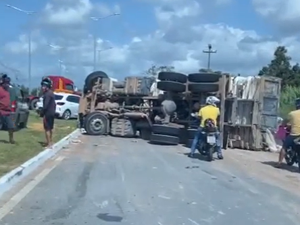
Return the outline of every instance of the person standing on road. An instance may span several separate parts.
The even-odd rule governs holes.
[[[220,100],[217,98],[213,96],[209,96],[206,100],[206,106],[202,107],[199,111],[198,115],[200,120],[200,125],[196,132],[191,148],[191,152],[189,153],[189,157],[193,158],[197,147],[199,143],[202,139],[202,130],[204,129],[206,120],[209,119],[213,120],[215,125],[217,126],[220,114],[220,110],[217,106],[217,104]],[[217,155],[219,159],[223,159],[222,150],[220,140],[220,133],[218,132],[216,133],[217,151]]]
[[[41,83],[43,93],[43,107],[41,111],[41,117],[43,117],[43,122],[45,133],[47,147],[51,147],[53,143],[52,136],[53,138],[53,133],[55,114],[56,108],[55,97],[53,92],[51,89],[52,85],[52,81],[50,79],[46,78],[44,79],[43,79]]]
[[[283,145],[281,150],[279,156],[277,167],[281,167],[283,159],[284,159],[286,152],[288,149],[293,147],[295,139],[300,137],[300,99],[295,100],[295,104],[296,110],[292,111],[288,114],[287,122],[289,133],[286,137],[283,142]]]
[[[2,124],[5,125],[8,130],[9,137],[9,141],[12,145],[13,144],[15,143],[14,138],[14,132],[15,126],[13,121],[10,115],[11,113],[11,103],[9,90],[10,84],[10,78],[5,74],[3,74],[1,78],[0,85],[0,115]]]

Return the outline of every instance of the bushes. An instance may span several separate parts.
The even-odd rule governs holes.
[[[300,88],[293,86],[286,85],[282,91],[280,99],[280,116],[284,118],[286,118],[287,115],[290,111],[295,110],[295,100],[298,98],[300,98]]]

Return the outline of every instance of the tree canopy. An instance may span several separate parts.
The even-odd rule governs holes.
[[[285,46],[278,46],[275,51],[274,53],[274,57],[268,65],[263,67],[259,72],[258,75],[261,76],[272,76],[277,77],[282,79],[282,86],[283,88],[287,86],[300,86],[300,67],[298,63],[294,64],[296,65],[291,65],[291,61],[292,59],[288,54],[288,52]]]

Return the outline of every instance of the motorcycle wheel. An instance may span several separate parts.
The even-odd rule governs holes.
[[[288,152],[287,152],[285,156],[285,159],[286,163],[288,166],[292,166],[295,162],[294,156],[292,155]]]
[[[297,155],[297,157],[298,169],[300,173],[300,154],[298,152]]]
[[[214,146],[210,146],[208,149],[207,154],[207,161],[209,161],[209,162],[213,161]]]

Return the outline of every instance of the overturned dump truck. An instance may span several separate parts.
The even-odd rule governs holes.
[[[96,71],[87,76],[80,101],[79,112],[79,119],[80,127],[85,129],[87,135],[109,135],[127,137],[134,137],[139,136],[154,143],[167,144],[171,144],[175,145],[181,143],[189,145],[198,125],[196,121],[190,116],[192,112],[198,111],[208,95],[216,95],[220,96],[220,90],[222,73],[196,73],[187,75],[174,72],[160,72],[157,77],[126,77],[123,82],[115,82],[105,73],[101,71]]]

